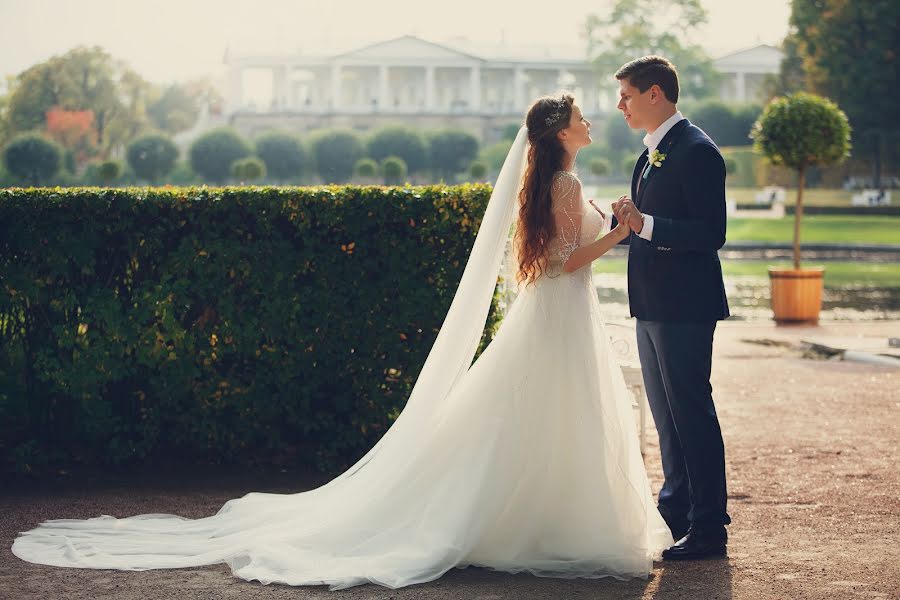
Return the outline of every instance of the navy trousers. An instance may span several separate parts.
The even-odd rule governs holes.
[[[659,511],[672,528],[691,525],[697,528],[721,528],[732,521],[726,511],[727,497],[723,440],[712,397],[710,378],[715,321],[695,323],[645,321],[638,320],[636,328],[638,349],[648,400],[658,433],[665,481],[658,498]]]

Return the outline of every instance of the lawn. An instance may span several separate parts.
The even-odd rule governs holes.
[[[830,243],[887,244],[900,245],[900,217],[886,216],[851,216],[810,215],[804,216],[801,227],[801,242],[810,243]],[[789,216],[781,219],[743,218],[733,218],[728,221],[727,239],[733,242],[737,241],[778,242],[787,243],[793,240],[794,216]]]
[[[826,189],[812,188],[804,190],[804,206],[851,206],[851,200],[854,192],[838,189]],[[621,195],[631,193],[626,185],[586,186],[586,196],[612,202]],[[755,195],[761,190],[757,188],[745,188],[727,187],[726,192],[727,198],[733,199],[739,204],[755,204]],[[797,190],[788,188],[786,192],[786,205],[794,205],[796,201]]]
[[[829,262],[822,263],[808,262],[803,266],[825,265],[825,286],[836,287],[858,286],[886,288],[891,287],[900,287],[900,265],[891,263]],[[790,261],[778,261],[724,260],[722,264],[724,277],[752,277],[767,278],[767,267],[772,266],[790,267]],[[601,258],[593,264],[594,273],[626,274],[626,259],[617,257],[609,258]]]

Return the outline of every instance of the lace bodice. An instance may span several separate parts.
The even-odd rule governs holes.
[[[582,245],[593,242],[604,230],[604,218],[583,198],[581,182],[574,173],[567,171],[559,171],[554,175],[551,189],[552,209],[556,227],[556,236],[549,245],[548,262],[548,271],[551,276],[562,272],[562,266],[573,252]]]

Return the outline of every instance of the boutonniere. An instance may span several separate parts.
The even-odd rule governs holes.
[[[666,154],[661,153],[658,149],[654,149],[650,154],[648,158],[648,163],[653,167],[658,168],[662,166],[663,162],[666,158]],[[649,174],[650,168],[648,168],[645,174],[645,179]]]

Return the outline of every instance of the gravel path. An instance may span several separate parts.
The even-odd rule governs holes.
[[[658,563],[649,580],[558,580],[508,575],[477,569],[455,570],[436,582],[399,590],[363,586],[340,592],[250,583],[231,577],[225,566],[165,571],[125,572],[51,568],[20,562],[8,550],[16,534],[45,519],[164,512],[196,517],[211,514],[229,499],[253,490],[291,492],[318,485],[316,476],[204,467],[162,473],[74,474],[53,481],[7,482],[0,493],[0,598],[144,599],[255,598],[536,599],[577,598],[670,600],[860,598],[900,598],[900,478],[896,464],[900,425],[900,369],[852,363],[803,359],[795,349],[783,345],[748,343],[742,340],[772,340],[795,343],[807,335],[900,337],[900,322],[832,323],[815,330],[736,322],[723,324],[717,332],[713,382],[727,453],[731,516],[729,559],[679,564]],[[653,434],[647,463],[657,489],[661,472]]]

